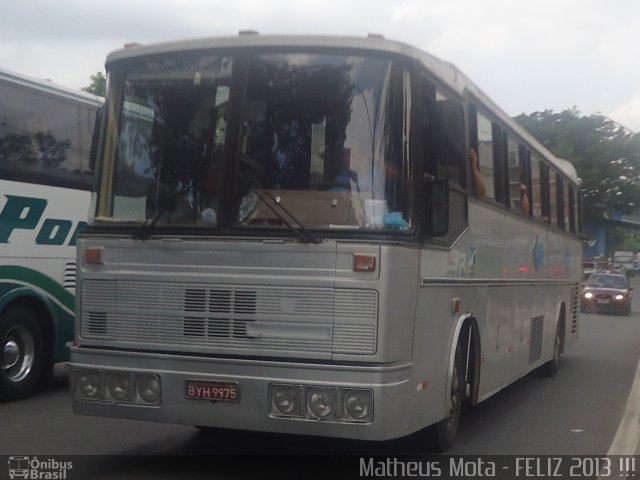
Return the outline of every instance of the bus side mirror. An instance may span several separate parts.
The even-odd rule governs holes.
[[[426,216],[427,232],[429,236],[436,237],[444,236],[448,233],[449,227],[449,180],[446,178],[439,178],[435,179],[432,177],[425,179],[426,193]]]

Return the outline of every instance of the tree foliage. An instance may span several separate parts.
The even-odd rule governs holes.
[[[640,207],[640,135],[636,135],[608,118],[601,115],[582,116],[577,109],[573,108],[557,113],[551,110],[519,115],[514,119],[557,156],[572,161],[582,182],[581,187],[585,219],[594,220],[611,217],[614,212],[627,214]]]
[[[92,94],[104,97],[106,90],[106,78],[102,72],[98,72],[90,76],[91,83],[86,87],[82,88],[82,90]]]

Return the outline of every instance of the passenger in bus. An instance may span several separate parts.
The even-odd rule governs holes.
[[[220,180],[219,175],[219,169],[213,166],[206,173],[202,186],[200,212],[201,221],[208,224],[217,224],[217,214],[219,199],[219,184]]]
[[[477,197],[482,197],[486,195],[486,185],[483,177],[479,170],[479,165],[477,151],[472,147],[469,152],[469,156],[472,178],[472,184],[473,194]]]
[[[351,148],[338,148],[337,151],[330,149],[327,153],[327,163],[332,167],[334,172],[339,172],[330,183],[327,190],[334,192],[346,192],[359,191],[358,179],[357,172],[351,168]]]
[[[519,189],[520,189],[520,210],[523,215],[528,216],[530,211],[530,203],[528,195],[528,189],[525,183],[521,181]]]

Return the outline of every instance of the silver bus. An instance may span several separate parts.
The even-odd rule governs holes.
[[[76,245],[77,232],[85,225],[93,187],[93,176],[90,152],[97,114],[103,102],[102,98],[8,71],[0,68],[0,400],[11,400],[31,394],[47,379],[55,363],[69,360],[69,345],[73,343]]]
[[[561,354],[577,337],[581,257],[578,178],[572,164],[556,158],[510,118],[455,67],[420,50],[376,36],[362,38],[240,36],[125,48],[107,57],[108,96],[98,149],[98,179],[92,218],[78,241],[78,291],[76,345],[71,351],[73,410],[81,414],[234,429],[375,440],[398,438],[419,431],[443,451],[454,441],[463,401],[477,404],[536,368],[555,375]]]

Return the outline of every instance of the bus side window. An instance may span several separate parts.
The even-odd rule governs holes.
[[[455,184],[460,185],[465,185],[464,178],[466,155],[465,149],[464,122],[464,117],[462,106],[457,102],[448,98],[440,92],[436,93],[436,131],[437,147],[436,152],[437,160],[437,176],[446,178]]]
[[[457,237],[467,224],[467,205],[466,182],[466,166],[468,162],[465,141],[464,111],[461,103],[440,91],[431,81],[423,77],[420,92],[421,132],[420,139],[424,156],[424,167],[426,182],[426,195],[428,224],[435,228],[428,229],[430,236],[439,237],[439,242],[448,242]],[[446,195],[440,195],[445,184],[449,186]],[[444,210],[436,206],[447,200],[447,205]],[[446,219],[440,217],[443,212],[449,212]],[[445,224],[449,227],[445,229],[436,226]]]
[[[576,192],[573,186],[570,183],[568,186],[568,208],[569,228],[572,233],[578,233],[577,216],[578,218],[578,206],[576,200]]]
[[[559,221],[558,214],[559,206],[557,202],[558,198],[557,186],[557,176],[555,172],[548,168],[547,169],[548,174],[547,174],[549,189],[549,220],[552,225],[557,226],[559,225]]]
[[[556,174],[557,194],[558,218],[558,227],[564,230],[566,227],[565,198],[565,190],[566,190],[562,176],[560,174]]]
[[[540,187],[542,208],[541,217],[541,223],[549,224],[551,216],[550,214],[549,173],[549,169],[548,165],[541,161],[540,164]]]
[[[570,218],[570,205],[569,194],[570,185],[567,179],[563,177],[563,182],[564,186],[563,191],[563,210],[564,222],[563,229],[566,231],[571,231]]]
[[[524,147],[516,142],[513,138],[508,137],[508,157],[507,161],[508,167],[510,206],[513,212],[518,212],[525,216],[529,216],[530,192],[530,187],[529,172],[527,166],[527,152]]]
[[[532,153],[530,162],[531,182],[531,200],[532,214],[535,220],[541,221],[543,215],[541,181],[541,163],[539,157]]]
[[[479,170],[486,186],[486,196],[492,199],[496,199],[496,193],[494,171],[494,155],[495,149],[494,142],[497,140],[493,137],[495,132],[491,121],[479,112],[477,114],[477,149]]]

